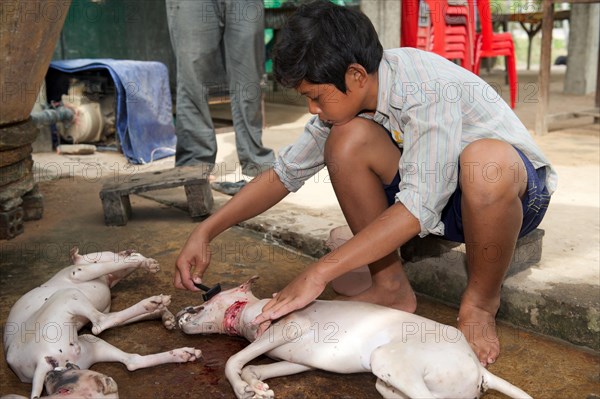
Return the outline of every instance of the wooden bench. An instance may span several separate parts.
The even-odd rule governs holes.
[[[213,204],[213,197],[208,178],[211,165],[203,164],[193,166],[177,167],[166,170],[140,173],[127,177],[122,181],[110,181],[104,184],[100,192],[100,198],[102,202],[104,213],[105,225],[126,225],[132,213],[129,195],[149,191],[184,186],[190,216],[193,218],[209,214]]]

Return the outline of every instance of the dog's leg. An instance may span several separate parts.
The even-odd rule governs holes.
[[[165,306],[155,310],[154,312],[143,315],[137,316],[123,322],[119,325],[124,325],[140,321],[147,320],[161,319],[163,326],[168,330],[172,330],[176,328],[177,324],[174,316],[165,305]]]
[[[401,353],[403,349],[408,344],[396,345],[392,344],[383,345],[374,350],[371,356],[371,372],[381,380],[376,386],[379,392],[387,398],[389,396],[395,398],[433,398],[435,397],[424,382],[422,371],[418,364],[413,364],[411,368],[397,367],[395,368],[391,365],[398,364],[398,359],[403,357]],[[380,391],[380,387],[384,389],[385,395]],[[416,352],[411,356],[419,356]],[[386,383],[390,387],[385,387]]]
[[[36,368],[32,380],[32,387],[31,394],[30,398],[38,398],[41,396],[44,386],[44,381],[47,373],[54,369],[55,365],[51,364],[45,359],[39,359],[36,365]]]
[[[95,319],[90,319],[93,323],[92,332],[96,335],[109,328],[141,320],[162,317],[165,311],[169,313],[167,307],[170,303],[170,296],[166,295],[159,295],[147,298],[128,308],[121,311],[105,314],[101,313],[96,315]],[[174,326],[174,318],[171,313],[173,319],[172,323]]]
[[[261,392],[255,392],[249,384],[241,378],[241,374],[243,366],[255,358],[276,348],[280,347],[293,340],[300,337],[291,337],[285,332],[286,323],[279,322],[271,325],[269,329],[263,333],[263,335],[239,352],[230,357],[225,366],[225,374],[231,385],[237,398],[251,398],[256,394]],[[293,319],[297,327],[295,330],[301,333],[310,331],[310,320]]]
[[[255,393],[255,398],[274,398],[274,394],[267,384],[263,382],[264,380],[277,377],[290,375],[299,373],[313,369],[312,368],[304,365],[283,361],[275,363],[255,366],[253,365],[247,366],[242,369],[241,377],[252,389]]]
[[[145,257],[137,252],[122,258],[115,262],[111,262],[99,263],[91,265],[74,265],[71,270],[70,277],[73,281],[89,281],[110,274],[117,273],[122,270],[129,269],[144,268],[150,272],[154,273],[160,270],[158,262],[154,259]]]
[[[79,337],[79,342],[81,346],[81,355],[80,368],[88,368],[93,364],[101,362],[119,362],[125,365],[129,371],[145,368],[168,363],[182,363],[194,361],[201,357],[201,351],[197,349],[189,347],[179,348],[165,352],[148,355],[143,355],[127,353],[106,342],[95,336],[84,334]]]
[[[388,399],[411,399],[406,396],[387,383],[381,379],[377,377],[376,386],[377,391],[381,394],[383,398]]]
[[[94,304],[80,291],[76,289],[61,290],[61,297],[68,297],[72,299],[68,304],[66,310],[74,320],[78,320],[82,324],[77,326],[80,327],[86,323],[80,320],[83,317],[92,323],[92,332],[96,335],[109,328],[120,325],[143,319],[145,317],[150,318],[154,317],[157,318],[163,316],[163,312],[167,312],[167,319],[169,314],[174,318],[167,308],[170,303],[170,296],[166,295],[159,295],[147,298],[132,306],[121,311],[109,313],[103,313],[97,310]]]

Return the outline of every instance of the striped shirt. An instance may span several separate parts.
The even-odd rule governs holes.
[[[422,237],[428,234],[443,235],[444,225],[440,220],[443,209],[458,183],[458,161],[460,153],[469,144],[479,139],[488,138],[498,139],[509,143],[523,152],[529,159],[535,168],[546,167],[546,184],[550,194],[556,190],[557,174],[516,115],[502,99],[493,87],[469,71],[435,54],[411,48],[385,50],[378,71],[378,95],[377,108],[374,115],[360,114],[384,126],[403,150],[399,165],[401,180],[396,198],[420,221]],[[294,193],[312,176],[324,167],[324,147],[331,128],[315,116],[306,125],[304,131],[296,142],[282,149],[275,164],[275,170],[285,187]],[[494,163],[479,167],[497,177]]]

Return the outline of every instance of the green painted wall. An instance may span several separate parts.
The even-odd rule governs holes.
[[[165,0],[73,0],[66,19],[60,39],[54,51],[53,59],[98,58],[106,58],[159,61],[167,65],[169,69],[172,91],[175,92],[175,60],[170,41],[166,16]]]
[[[105,58],[160,61],[169,68],[171,92],[175,97],[176,79],[176,71],[175,58],[171,45],[168,29],[165,0],[73,0],[52,59]],[[265,0],[266,13],[265,18],[266,27],[279,28],[296,5],[310,0]],[[360,0],[331,0],[335,3],[348,6],[359,7]],[[274,34],[268,30],[265,36],[267,47]],[[270,73],[270,64],[267,60],[266,69]],[[287,3],[286,8],[278,9],[283,3]],[[223,75],[222,80],[226,80]]]

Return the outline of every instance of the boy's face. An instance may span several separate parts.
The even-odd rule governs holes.
[[[303,80],[297,88],[298,93],[306,97],[309,111],[312,114],[316,115],[324,122],[334,125],[343,125],[356,117],[359,112],[363,109],[361,100],[360,91],[347,84],[347,93],[340,92],[333,84],[314,84]]]

